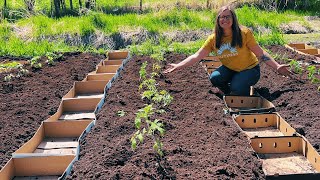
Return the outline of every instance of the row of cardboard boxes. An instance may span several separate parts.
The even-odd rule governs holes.
[[[246,134],[250,141],[251,146],[256,153],[258,158],[263,161],[263,170],[267,179],[320,179],[320,156],[319,154],[305,137],[296,132],[279,114],[275,112],[275,107],[272,103],[260,96],[230,96],[224,96],[224,102],[226,107],[225,111],[231,114],[233,121],[240,130]]]
[[[318,49],[303,43],[291,43],[290,45],[289,43],[287,47],[293,48],[293,49],[303,53],[313,55],[319,57],[320,57],[320,49]]]
[[[106,95],[112,84],[129,59],[129,53],[124,51],[117,51],[108,53],[107,59],[100,62],[97,66],[95,71],[88,74],[84,80],[79,82],[75,82],[72,88],[63,98],[56,113],[43,122],[32,138],[26,143],[12,154],[12,158],[7,163],[0,171],[0,180],[19,179],[64,179],[70,173],[73,163],[79,158],[80,142],[84,135],[90,131],[91,127],[95,124],[96,118],[96,114],[102,107],[104,103]]]
[[[233,120],[238,128],[248,136],[251,145],[254,151],[257,153],[257,157],[263,161],[263,170],[267,179],[320,179],[320,155],[308,141],[305,137],[296,132],[279,114],[275,112],[275,106],[269,101],[258,95],[254,95],[253,88],[251,86],[251,96],[246,97],[242,96],[234,96],[228,95],[223,98],[226,107],[225,112],[231,114]],[[207,71],[209,75],[222,64],[220,61],[216,61],[213,57],[207,57],[200,63]]]

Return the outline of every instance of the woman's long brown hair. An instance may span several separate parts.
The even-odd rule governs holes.
[[[223,35],[224,35],[223,29],[220,27],[219,22],[219,17],[222,12],[226,10],[228,10],[231,12],[232,18],[232,40],[231,45],[232,47],[236,47],[237,46],[242,47],[242,38],[241,31],[240,29],[238,20],[234,11],[230,6],[223,6],[219,11],[217,17],[216,16],[215,33],[215,39],[216,43],[215,45],[217,49],[220,48]]]

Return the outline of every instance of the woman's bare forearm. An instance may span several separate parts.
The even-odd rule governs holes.
[[[198,62],[205,57],[210,53],[210,51],[206,50],[202,48],[200,49],[194,54],[188,57],[184,60],[179,63],[178,62],[179,69],[190,66]]]

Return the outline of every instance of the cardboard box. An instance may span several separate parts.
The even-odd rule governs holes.
[[[114,76],[117,74],[115,73],[105,73],[101,74],[92,73],[88,74],[84,80],[85,81],[112,81]]]
[[[124,59],[128,58],[129,54],[129,52],[127,51],[111,51],[113,52],[108,52],[107,55],[108,60],[117,60]]]
[[[97,70],[96,70],[95,74],[104,73],[116,73],[119,69],[121,65],[104,65],[102,66],[97,66]]]
[[[298,51],[302,51],[301,52],[309,54],[314,55],[320,54],[320,50],[319,49],[311,48],[313,49],[309,48],[311,49],[298,49]]]
[[[54,156],[36,157],[14,158],[10,159],[8,163],[4,166],[0,172],[0,179],[2,180],[21,179],[25,178],[30,179],[50,179],[50,178],[54,179],[58,179],[65,174],[67,170],[71,168],[70,166],[75,160],[75,155],[67,155],[65,156]]]
[[[110,60],[106,59],[108,60],[104,60],[102,64],[102,65],[106,66],[104,65],[122,65],[122,62],[124,61],[120,60]]]
[[[295,129],[290,126],[278,113],[268,113],[266,114],[246,114],[234,115],[233,118],[234,120],[237,124],[240,129],[246,133],[249,138],[258,137],[263,137],[284,136],[291,136],[296,133]]]
[[[17,158],[35,156],[50,156],[71,155],[78,156],[79,146],[79,140],[83,134],[87,130],[85,129],[91,128],[90,124],[91,124],[93,120],[81,120],[79,121],[63,121],[47,122],[43,122],[36,132],[34,136],[26,143],[12,154],[13,158]]]
[[[97,112],[97,108],[100,103],[101,103],[102,99],[100,98],[86,98],[84,99],[63,99],[60,104],[58,109],[57,112],[48,119],[45,121],[49,121],[69,120],[77,120],[82,119],[93,120],[97,117],[95,117],[95,113]]]
[[[258,153],[258,157],[262,160],[263,164],[263,170],[266,175],[267,179],[320,179],[320,157],[318,153],[312,146],[304,137],[300,136],[283,136],[281,137],[256,137],[251,139],[251,145],[255,152]]]
[[[255,113],[270,112],[270,113],[275,111],[275,106],[270,102],[262,97],[258,96],[236,96],[228,95],[223,97],[225,105],[227,109],[227,110],[230,114],[249,113]]]
[[[104,94],[106,86],[109,81],[83,81],[79,82],[74,82],[74,84],[72,88],[63,98],[63,99],[74,98],[104,98],[105,94]]]

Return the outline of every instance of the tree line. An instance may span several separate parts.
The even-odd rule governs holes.
[[[81,15],[83,10],[96,10],[97,4],[96,0],[50,0],[50,10],[49,15],[53,17],[60,17],[68,14],[69,15],[71,11],[74,14]],[[320,9],[320,0],[251,0],[254,4],[264,9],[269,10],[283,10],[292,9],[297,10]],[[25,13],[34,14],[35,12],[35,7],[36,1],[42,1],[40,0],[23,0],[25,8]],[[2,16],[0,19],[8,18],[9,14],[8,2],[9,0],[4,0],[0,15]],[[212,6],[218,2],[215,0],[206,0],[206,8],[210,9],[218,7]],[[139,0],[139,12],[143,11],[142,6],[143,8],[143,0]],[[242,3],[245,1],[239,0],[235,0],[231,3]],[[79,5],[76,9],[74,6],[75,2]],[[66,7],[68,2],[68,8]],[[231,1],[225,1],[230,2]]]

